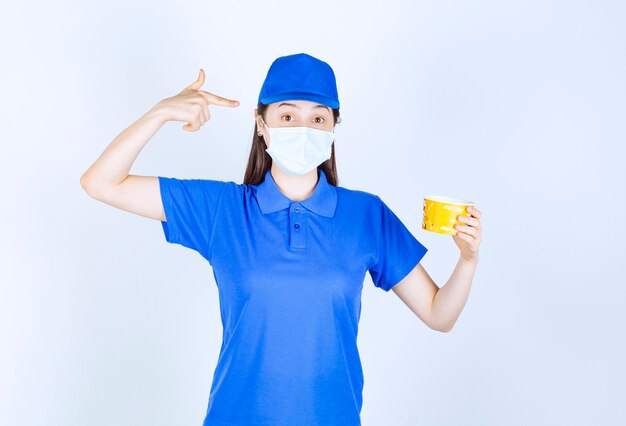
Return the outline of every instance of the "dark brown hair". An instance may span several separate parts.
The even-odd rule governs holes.
[[[255,126],[251,148],[243,181],[244,184],[258,184],[262,182],[267,171],[271,168],[272,160],[271,156],[265,151],[267,147],[265,144],[263,136],[258,135],[259,130],[255,121]],[[331,157],[327,160],[319,165],[318,168],[323,170],[330,185],[338,186],[338,179],[335,158],[335,142],[331,146]],[[259,102],[257,113],[265,120],[265,112],[268,105]],[[334,125],[341,122],[339,109],[333,109]]]

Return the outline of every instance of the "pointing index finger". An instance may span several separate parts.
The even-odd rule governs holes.
[[[239,101],[235,100],[228,99],[203,90],[197,91],[206,99],[209,104],[219,105],[220,106],[235,107],[239,105]]]

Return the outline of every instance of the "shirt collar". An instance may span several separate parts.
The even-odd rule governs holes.
[[[337,202],[337,197],[336,188],[327,182],[326,175],[322,169],[318,169],[318,180],[312,195],[299,203],[309,210],[322,216],[333,217]],[[289,207],[294,201],[289,198],[280,191],[271,175],[270,168],[265,173],[264,181],[257,185],[256,197],[261,210],[263,214],[275,212]]]

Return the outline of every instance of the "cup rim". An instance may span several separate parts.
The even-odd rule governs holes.
[[[458,198],[444,196],[438,195],[429,195],[424,197],[425,201],[427,199],[431,201],[440,202],[451,204],[466,205],[475,205],[474,201],[463,200]]]

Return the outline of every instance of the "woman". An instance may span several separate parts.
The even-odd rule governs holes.
[[[453,237],[462,254],[450,280],[440,290],[419,262],[427,251],[377,195],[338,186],[334,150],[334,129],[339,120],[339,103],[334,73],[327,63],[303,53],[277,58],[271,66],[262,87],[255,112],[256,129],[243,182],[129,175],[129,170],[142,148],[164,123],[171,120],[189,122],[183,128],[194,132],[209,120],[208,104],[235,107],[239,103],[199,89],[204,82],[203,70],[193,84],[174,97],[163,100],[119,135],[81,178],[81,184],[92,197],[119,208],[161,221],[166,240],[195,250],[211,263],[218,288],[223,329],[223,340],[213,378],[204,425],[359,425],[364,380],[357,345],[363,279],[368,271],[375,286],[385,291],[392,289],[415,314],[434,330],[450,331],[466,301],[477,262],[480,237],[480,211],[474,210],[458,219],[465,223]]]

